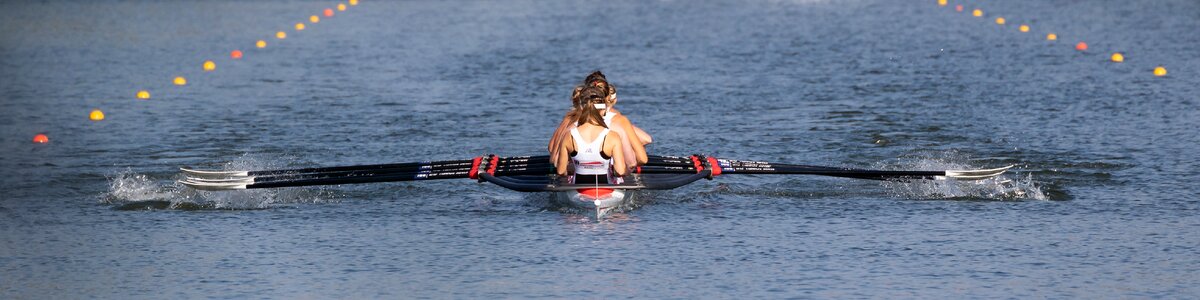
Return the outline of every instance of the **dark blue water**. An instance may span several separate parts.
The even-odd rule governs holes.
[[[0,2],[0,298],[482,298],[487,297],[816,298],[1190,298],[1200,293],[1200,192],[1196,149],[1200,145],[1196,48],[1200,50],[1200,1],[971,1],[938,8],[935,1],[366,1],[297,33],[291,26],[337,3],[297,1],[62,1]],[[524,194],[463,180],[215,193],[193,191],[176,184],[178,166],[254,169],[470,158],[481,154],[538,155],[568,103],[571,86],[598,68],[619,88],[621,110],[656,138],[651,154],[677,155],[701,153],[727,158],[890,169],[979,168],[1018,165],[1002,178],[973,183],[902,183],[814,177],[727,176],[645,196],[645,205],[600,222],[550,206],[547,194]],[[105,111],[105,121],[88,121],[92,108]],[[50,136],[48,145],[29,142],[37,132]],[[1124,64],[1107,61],[1116,50],[1126,55]],[[151,100],[133,99],[139,88],[152,92]],[[171,86],[173,76],[187,76],[188,86]],[[1169,69],[1166,78],[1151,75],[1158,64]],[[968,16],[976,6],[988,13],[984,19]],[[203,60],[218,64],[214,72],[201,71]],[[1072,49],[1079,40],[1090,44],[1087,53]],[[246,52],[240,61],[227,56],[235,48]]]

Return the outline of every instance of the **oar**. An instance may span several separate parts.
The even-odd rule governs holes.
[[[473,158],[464,160],[455,160],[382,164],[359,165],[326,167],[251,171],[218,171],[198,170],[185,167],[180,168],[187,176],[195,178],[225,178],[255,176],[290,174],[303,174],[371,170],[388,170],[397,171],[456,167],[470,167],[475,163]],[[501,162],[525,162],[548,161],[549,156],[523,156],[521,157],[513,157],[501,158]]]
[[[432,172],[428,171],[392,173],[382,174],[359,174],[335,177],[322,177],[318,178],[310,177],[278,178],[276,180],[258,181],[256,179],[210,180],[191,178],[179,181],[183,184],[193,188],[204,190],[227,190],[307,186],[347,184],[408,181],[469,178],[472,170],[468,168],[436,171]],[[511,167],[494,170],[496,176],[546,175],[554,173],[554,169],[549,167]]]
[[[441,174],[461,172],[470,172],[476,166],[468,166],[464,167],[446,167],[427,169],[416,169],[406,168],[396,169],[362,170],[329,172],[321,173],[287,174],[223,178],[215,179],[199,177],[187,177],[186,181],[193,183],[232,184],[259,184],[271,182],[329,179],[339,179],[390,176],[415,176],[423,174]],[[509,163],[498,166],[493,172],[507,173],[523,170],[552,170],[553,166],[548,163]]]
[[[973,180],[984,179],[1000,175],[1013,166],[989,169],[967,170],[918,171],[910,170],[874,170],[776,163],[757,161],[744,161],[712,158],[708,163],[717,162],[714,170],[714,175],[735,174],[773,174],[814,175],[877,180],[906,179],[940,179],[944,178],[962,180]],[[649,174],[676,173],[694,173],[698,171],[695,165],[655,166],[648,165],[640,168],[636,172]],[[668,160],[681,161],[689,158],[673,156],[661,156],[656,158]]]

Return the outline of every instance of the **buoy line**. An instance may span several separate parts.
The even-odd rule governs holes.
[[[1125,54],[1121,52],[1113,52],[1110,56],[1110,61],[1114,63],[1123,63],[1126,58]],[[1153,70],[1152,74],[1156,77],[1162,77],[1167,75],[1167,71],[1164,66],[1158,65]],[[1076,51],[1085,52],[1089,51],[1089,45],[1083,41],[1079,41],[1074,47]],[[976,8],[971,11],[973,17],[980,18],[985,16],[984,11],[980,8]],[[1046,34],[1046,41],[1058,41],[1058,33],[1050,32]],[[1007,18],[998,16],[993,21],[999,25],[1005,25],[1009,22]],[[1027,33],[1033,29],[1027,24],[1023,24],[1018,27],[1018,32]],[[949,0],[937,0],[937,7],[945,7],[949,5]],[[963,12],[965,7],[961,4],[954,5],[956,12]]]
[[[335,15],[335,11],[342,12],[346,11],[349,6],[358,6],[359,0],[349,0],[343,3],[339,3],[332,7],[322,9],[320,15],[326,18],[331,18]],[[308,16],[307,21],[311,24],[306,24],[302,22],[295,23],[293,27],[297,31],[302,31],[312,24],[317,24],[321,21],[321,17],[316,14]],[[88,115],[88,120],[95,122],[105,120],[105,114],[100,108],[93,108]],[[151,100],[151,92],[147,89],[139,89],[133,94],[135,99],[144,100]],[[212,72],[216,70],[216,63],[212,60],[204,60],[200,68],[205,72]],[[42,144],[49,143],[49,139],[46,133],[37,133],[32,140],[33,143]],[[240,60],[246,55],[241,49],[234,49],[229,52],[229,56],[231,60]],[[174,86],[186,86],[188,82],[186,78],[182,76],[174,76],[171,81]],[[261,39],[254,41],[255,48],[260,49],[266,48],[268,45],[265,39]],[[279,31],[275,33],[275,37],[280,40],[287,38],[287,32],[283,31]]]

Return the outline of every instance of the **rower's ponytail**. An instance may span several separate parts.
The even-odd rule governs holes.
[[[597,108],[596,105],[606,105],[605,101],[608,95],[607,88],[589,87],[584,87],[578,94],[576,98],[578,113],[575,121],[578,126],[590,123],[608,128],[604,122],[603,117],[603,113],[607,108]]]

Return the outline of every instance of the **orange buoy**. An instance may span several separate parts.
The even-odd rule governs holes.
[[[937,3],[940,6],[946,6],[947,4],[947,0],[938,0]]]
[[[48,137],[44,134],[37,134],[33,137],[33,141],[34,143],[43,144],[48,143],[49,141]]]
[[[337,6],[337,10],[340,11],[345,11],[346,9],[346,5],[344,4],[338,4]]]
[[[983,15],[983,11],[979,9],[975,9],[973,12],[973,16],[978,17],[982,17]]]
[[[215,63],[210,60],[206,60],[203,64],[203,66],[202,66],[204,71],[212,71],[216,69]]]
[[[1022,32],[1027,32],[1031,29],[1030,28],[1028,25],[1022,24],[1021,26],[1020,24],[1019,31]]]
[[[264,40],[258,40],[256,43],[256,47],[259,48],[264,48],[268,45],[267,44]]]
[[[334,11],[331,9],[328,8],[324,9],[323,13],[325,17],[331,17],[334,15]]]
[[[90,120],[95,121],[100,121],[104,119],[105,117],[104,113],[100,110],[98,109],[94,109],[94,110],[90,112],[89,117]]]
[[[1122,53],[1116,52],[1111,55],[1111,60],[1114,62],[1122,62],[1124,61],[1124,57]]]
[[[958,12],[962,12],[963,10],[963,6],[961,5],[957,5],[956,4],[955,9]]]
[[[136,98],[141,99],[150,99],[150,94],[148,91],[144,90],[141,90],[136,93]]]
[[[174,84],[179,86],[183,86],[187,84],[187,82],[185,78],[181,76],[178,76],[174,78],[173,82]]]
[[[305,29],[305,27],[304,23],[296,23],[295,28],[297,31],[301,31]]]
[[[243,57],[243,55],[242,51],[238,50],[233,50],[230,55],[232,59],[239,59]]]
[[[351,6],[355,6],[358,5],[358,0],[350,0],[348,1]]]
[[[310,22],[315,24],[320,22],[320,18],[318,16],[314,15],[311,15],[309,19]]]
[[[1049,33],[1048,35],[1047,33],[1047,40],[1053,41],[1057,40],[1057,35],[1053,33]]]
[[[284,31],[280,31],[276,33],[276,37],[279,39],[285,39],[287,36],[285,32]]]
[[[995,19],[995,22],[1000,25],[1002,25],[1006,24],[1006,22],[1005,18],[1001,17],[999,17]]]
[[[1160,77],[1165,76],[1167,75],[1167,71],[1164,66],[1159,66],[1155,68],[1153,72],[1156,77]]]
[[[1081,51],[1085,51],[1088,49],[1088,45],[1084,42],[1080,42],[1074,47],[1078,50]]]

